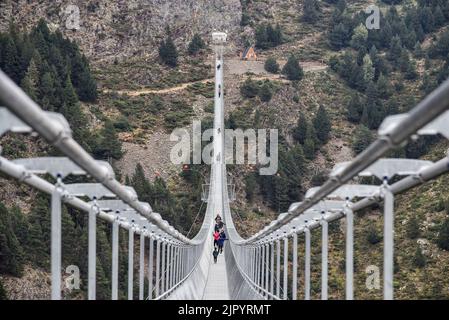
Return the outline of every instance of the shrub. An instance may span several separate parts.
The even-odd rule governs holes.
[[[205,48],[205,44],[201,37],[197,34],[195,34],[189,44],[188,48],[188,52],[190,55],[194,55],[200,51],[200,50]]]
[[[267,82],[266,82],[260,87],[259,92],[259,96],[262,102],[269,102],[271,99],[273,94],[271,85]]]
[[[418,268],[422,268],[426,266],[427,260],[423,253],[422,252],[421,248],[418,246],[416,249],[415,253],[412,260],[414,266]]]
[[[299,64],[298,59],[292,55],[291,55],[282,70],[282,73],[290,80],[294,81],[298,81],[302,79],[304,75],[303,69],[302,68]]]
[[[419,237],[420,235],[420,230],[419,221],[415,215],[413,215],[409,220],[406,227],[407,235],[410,239],[415,239]]]
[[[163,62],[167,65],[171,67],[175,67],[177,66],[178,58],[178,53],[175,45],[170,36],[166,40],[161,42],[159,49],[159,56]]]
[[[265,62],[265,63],[264,67],[267,72],[274,73],[274,74],[278,73],[279,69],[279,65],[274,57],[269,57]]]
[[[374,245],[382,241],[382,237],[378,232],[377,228],[374,226],[370,226],[366,236],[367,241],[371,244]]]
[[[251,80],[253,79],[247,78],[240,88],[241,95],[246,98],[254,98],[259,92],[259,88],[256,81]]]
[[[438,233],[437,241],[437,245],[442,249],[448,251],[449,251],[449,218],[446,218],[446,219],[439,228]]]
[[[125,131],[129,131],[132,129],[127,117],[121,116],[113,123],[114,128],[118,131],[124,132]]]

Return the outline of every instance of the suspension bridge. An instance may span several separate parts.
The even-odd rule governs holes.
[[[61,207],[63,203],[84,211],[88,216],[88,300],[96,299],[96,223],[99,218],[111,224],[112,244],[111,276],[112,280],[111,300],[118,300],[119,272],[119,228],[128,230],[128,300],[133,298],[133,279],[138,278],[139,300],[184,299],[218,299],[297,300],[299,276],[303,277],[305,300],[311,298],[311,233],[321,228],[321,299],[328,299],[328,225],[339,219],[345,218],[345,299],[354,299],[354,214],[376,203],[383,205],[384,224],[383,281],[382,287],[384,299],[394,299],[394,196],[438,177],[449,170],[449,160],[447,156],[436,162],[420,160],[383,158],[387,153],[416,135],[441,135],[449,140],[449,81],[445,82],[409,112],[386,118],[379,129],[378,138],[352,161],[337,164],[324,184],[307,191],[304,201],[292,204],[287,212],[281,214],[271,223],[248,239],[243,239],[236,230],[231,213],[224,150],[224,137],[223,52],[227,37],[225,33],[213,33],[213,40],[215,51],[215,87],[213,153],[205,217],[198,233],[192,238],[185,237],[153,210],[151,204],[140,202],[134,190],[118,182],[108,162],[94,160],[72,137],[70,127],[62,115],[43,110],[24,93],[16,84],[0,71],[0,137],[7,132],[20,134],[36,132],[65,156],[24,159],[6,159],[0,155],[0,172],[51,196],[51,299],[61,300],[62,283],[61,240]],[[224,220],[228,237],[223,254],[215,265],[212,258],[213,244],[214,217],[219,212]],[[97,183],[82,183],[66,184],[63,179],[70,175],[91,176]],[[352,180],[360,176],[375,176],[384,182],[380,185],[353,184]],[[139,241],[138,275],[134,275],[134,239]],[[305,251],[298,256],[298,237],[304,233]],[[304,270],[298,270],[298,259],[304,259]],[[53,176],[55,184],[43,178]],[[291,245],[292,255],[287,254]]]

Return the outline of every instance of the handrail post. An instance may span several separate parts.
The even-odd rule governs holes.
[[[141,232],[140,237],[140,248],[139,255],[140,253],[139,260],[139,300],[143,300],[144,296],[144,263],[145,243],[145,237],[143,232]]]
[[[270,245],[270,250],[271,254],[270,261],[270,267],[271,271],[270,280],[270,293],[274,295],[274,274],[275,276],[274,269],[274,242],[271,242]]]
[[[278,240],[276,241],[277,251],[277,258],[276,265],[277,263],[276,270],[276,296],[279,298],[281,298],[280,291],[280,279],[281,269],[280,271],[281,265],[281,259],[280,255],[281,247],[280,240]]]
[[[288,299],[288,238],[286,235],[284,238],[284,256],[283,263],[284,267],[283,280],[283,299],[286,300]]]
[[[393,232],[394,224],[394,196],[389,187],[385,182],[383,187],[384,205],[384,300],[393,300],[393,284],[394,262],[393,254],[394,250],[394,230]]]
[[[149,259],[148,266],[148,296],[149,300],[152,300],[153,296],[153,271],[154,245],[154,241],[152,236],[150,236],[149,239],[149,256],[148,261]]]
[[[310,270],[311,250],[311,236],[309,228],[306,227],[304,230],[305,236],[305,300],[310,300],[310,291],[311,287],[310,282],[311,281],[310,276]]]
[[[129,235],[128,244],[128,300],[133,300],[133,282],[134,274],[133,269],[134,261],[134,232],[132,227],[130,227],[128,235]]]
[[[297,277],[298,259],[297,255],[298,249],[298,243],[297,234],[295,231],[292,236],[292,240],[293,244],[292,248],[293,252],[292,263],[293,261],[292,270],[292,274],[293,272],[292,279],[292,300],[297,300]]]
[[[322,228],[322,270],[321,297],[322,300],[327,300],[328,298],[328,223],[326,219],[322,218],[321,222]]]
[[[345,205],[346,223],[346,281],[346,300],[353,300],[353,270],[354,266],[353,253],[353,246],[354,248],[353,239],[353,211],[349,206],[349,202]]]
[[[111,278],[112,288],[111,294],[112,292],[112,300],[117,300],[118,298],[118,258],[119,252],[118,248],[119,234],[119,225],[117,220],[115,220],[112,225],[112,274]]]
[[[58,177],[58,179],[51,197],[51,273],[52,277],[51,290],[51,296],[52,300],[61,300],[61,264],[62,260],[61,255],[62,248],[61,239],[61,213],[62,205],[61,203],[63,194],[61,178]]]

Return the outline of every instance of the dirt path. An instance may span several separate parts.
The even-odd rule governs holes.
[[[245,74],[247,72],[251,72],[256,75],[252,78],[255,80],[274,80],[284,82],[289,82],[287,79],[283,78],[278,74],[269,74],[264,69],[264,61],[250,61],[250,63],[240,60],[229,60],[234,63],[228,65],[231,69],[228,76]],[[163,94],[177,92],[186,89],[188,86],[201,83],[213,82],[214,78],[209,78],[207,79],[184,83],[173,87],[161,89],[144,88],[133,90],[122,90],[114,91],[120,94],[131,96],[137,96],[149,94]],[[312,72],[325,70],[328,66],[320,62],[313,61],[309,62],[304,62],[300,63],[305,72]],[[102,92],[107,93],[112,92],[112,90],[106,89]],[[285,61],[280,61],[281,68]],[[236,79],[234,76],[232,79]]]
[[[208,78],[210,79],[205,79],[203,80],[184,83],[178,86],[161,89],[144,88],[135,90],[122,90],[114,91],[120,94],[124,94],[130,96],[136,96],[155,93],[156,94],[161,94],[174,92],[179,91],[185,89],[189,86],[192,85],[199,83],[205,83],[213,81],[214,78]],[[106,93],[113,91],[112,90],[106,89],[102,91]]]

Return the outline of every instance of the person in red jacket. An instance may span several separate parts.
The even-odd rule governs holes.
[[[216,230],[213,234],[214,242],[214,247],[218,247],[218,241],[220,238],[220,233],[217,231]]]

